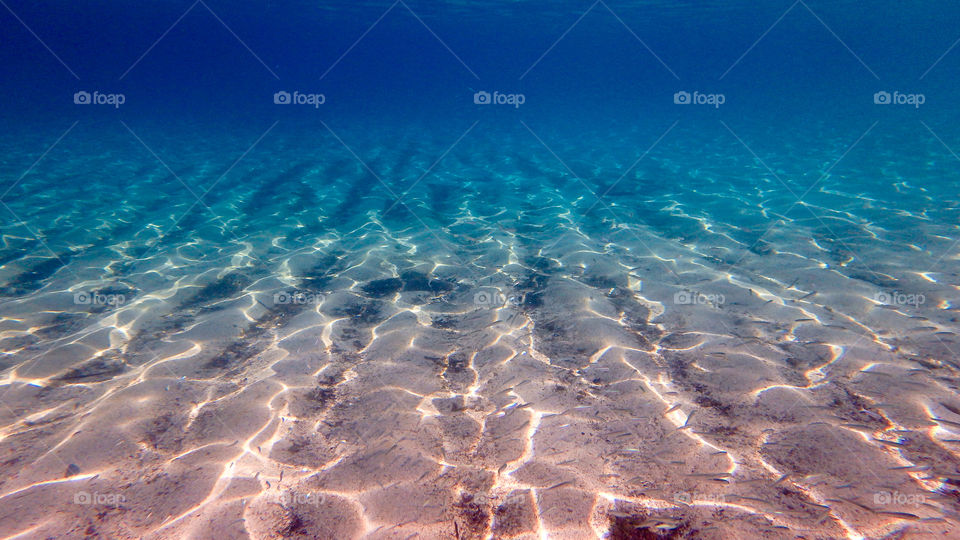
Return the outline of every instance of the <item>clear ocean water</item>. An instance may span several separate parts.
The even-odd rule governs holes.
[[[0,538],[646,539],[845,538],[960,538],[960,194],[960,7],[954,2],[563,0],[552,2],[408,0],[322,1],[33,2],[1,0],[0,50]]]

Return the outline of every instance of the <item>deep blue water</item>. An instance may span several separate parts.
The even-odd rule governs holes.
[[[807,0],[739,1],[378,2],[3,2],[0,11],[0,452],[0,536],[44,537],[593,538],[897,537],[901,534],[960,536],[958,492],[960,258],[960,5],[947,1],[864,2]]]

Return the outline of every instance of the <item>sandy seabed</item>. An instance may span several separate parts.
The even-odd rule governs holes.
[[[3,225],[0,320],[0,536],[22,538],[577,538],[941,538],[960,534],[958,363],[956,226],[930,217],[924,208],[956,206],[905,183],[892,186],[885,201],[830,178],[798,207],[757,164],[705,162],[678,182],[649,182],[679,174],[679,165],[663,157],[641,164],[619,187],[575,177],[545,154],[541,161],[491,148],[451,154],[454,171],[421,181],[400,203],[349,155],[290,163],[265,161],[236,172],[240,180],[214,186],[202,204],[172,189],[171,171],[155,163],[127,164],[127,185],[92,202],[63,175],[101,166],[108,157],[77,158],[25,179],[11,204],[20,220]],[[374,170],[423,169],[436,155],[363,154]],[[480,163],[516,172],[484,181]],[[173,166],[176,175],[188,179],[207,170]],[[599,204],[579,184],[607,195]],[[43,187],[56,180],[57,196]]]

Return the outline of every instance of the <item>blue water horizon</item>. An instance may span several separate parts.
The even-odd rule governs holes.
[[[105,3],[3,1],[0,10],[0,453],[0,536],[24,538],[845,538],[958,537],[960,389],[960,194],[960,6],[947,2],[568,0],[549,3],[416,0]]]

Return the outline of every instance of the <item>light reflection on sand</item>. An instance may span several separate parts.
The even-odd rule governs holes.
[[[0,536],[188,537],[445,538],[620,538],[637,529],[709,538],[877,537],[903,530],[917,537],[956,534],[960,401],[956,396],[956,256],[937,261],[956,231],[916,211],[902,213],[924,233],[922,248],[886,221],[895,202],[878,193],[870,199],[833,184],[809,197],[829,228],[800,212],[781,217],[790,202],[771,192],[736,189],[742,167],[700,166],[690,183],[617,196],[617,220],[603,214],[579,223],[592,199],[569,194],[571,181],[531,185],[506,172],[497,187],[426,182],[405,197],[407,206],[432,224],[432,232],[381,212],[391,200],[383,193],[356,190],[368,181],[348,159],[326,163],[280,164],[292,186],[276,187],[266,168],[211,198],[212,215],[189,211],[184,230],[172,226],[191,202],[170,197],[167,209],[103,205],[102,227],[79,239],[48,237],[65,264],[34,281],[27,274],[47,259],[41,250],[10,260],[0,270],[8,285],[0,316],[4,371],[0,383]],[[480,157],[450,154],[464,169],[484,158],[504,169],[530,167],[564,178],[556,165],[479,148]],[[77,292],[125,296],[116,306],[76,303]],[[60,225],[79,228],[84,212],[58,209]],[[30,239],[16,223],[3,230],[7,246]],[[324,173],[337,179],[327,194],[308,189]],[[657,175],[680,166],[665,157],[642,174]],[[40,206],[23,212],[37,222],[55,211]],[[164,176],[146,173],[144,192]],[[356,198],[349,206],[334,204],[347,193]]]

